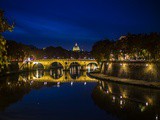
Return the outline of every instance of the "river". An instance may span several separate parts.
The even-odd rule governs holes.
[[[0,120],[58,120],[70,119],[83,120],[144,120],[158,120],[160,116],[160,90],[146,88],[134,86],[101,81],[96,79],[90,78],[86,72],[82,72],[79,68],[74,68],[67,72],[65,72],[60,68],[56,69],[52,69],[48,71],[38,70],[31,72],[18,74],[14,74],[9,76],[1,77],[0,80]]]

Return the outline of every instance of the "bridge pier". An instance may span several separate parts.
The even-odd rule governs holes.
[[[81,68],[82,71],[86,71],[87,69],[86,70],[86,65],[82,65]]]
[[[69,69],[68,65],[66,65],[62,68],[64,68],[64,71],[69,71]]]
[[[46,65],[44,65],[44,70],[48,70],[50,66]]]

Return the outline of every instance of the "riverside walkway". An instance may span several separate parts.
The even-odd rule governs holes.
[[[90,73],[90,76],[97,79],[104,80],[108,81],[113,82],[124,84],[126,84],[138,86],[146,87],[160,89],[160,82],[150,82],[142,80],[138,80],[125,78],[122,78],[110,76],[99,73]]]

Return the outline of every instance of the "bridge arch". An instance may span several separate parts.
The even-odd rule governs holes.
[[[76,59],[39,59],[41,60],[36,60],[28,62],[28,65],[27,63],[26,68],[31,69],[33,69],[36,64],[40,64],[38,63],[42,64],[44,69],[46,70],[50,68],[51,64],[55,62],[60,63],[63,67],[64,70],[69,70],[69,68],[71,64],[76,62],[77,63],[81,66],[81,70],[86,70],[86,66],[91,63],[96,63],[96,64],[98,63],[94,60],[90,60]],[[19,67],[20,69],[24,67],[22,66],[25,66],[25,63],[20,64],[22,63],[20,63]]]
[[[33,64],[32,69],[35,69],[33,70],[38,69],[44,69],[45,68],[43,64],[38,62],[34,63]]]
[[[64,70],[65,66],[62,62],[57,61],[53,61],[49,66],[49,68],[63,68]]]
[[[73,67],[74,65],[77,66],[75,65],[82,66],[80,62],[74,61],[76,62],[70,62],[69,67],[72,65]]]
[[[42,70],[35,70],[37,71],[33,71],[33,73],[32,73],[35,78],[42,78],[44,75],[44,71]]]
[[[70,76],[72,79],[76,79],[79,78],[80,74],[81,67],[82,67],[80,63],[76,61],[75,62],[71,62],[69,66]]]
[[[96,62],[87,62],[86,66],[87,65],[88,66],[90,64],[96,64],[94,65],[98,66],[98,63]]]
[[[91,62],[86,65],[86,69],[90,72],[91,71],[93,71],[98,68],[98,64],[94,62]]]
[[[49,74],[53,79],[59,79],[60,78],[64,75],[63,70],[64,69],[50,69]]]

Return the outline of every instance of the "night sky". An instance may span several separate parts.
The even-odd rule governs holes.
[[[107,38],[116,40],[122,35],[129,33],[141,33],[160,32],[160,2],[157,0],[95,0],[0,0],[0,8],[5,11],[5,16],[11,21],[15,21],[16,25],[14,30],[12,33],[6,32],[4,35],[6,39],[13,40],[24,43],[30,45],[34,45],[40,48],[51,46],[61,46],[67,49],[72,49],[73,45],[77,42],[79,46],[85,50],[91,50],[93,43],[99,40]]]

